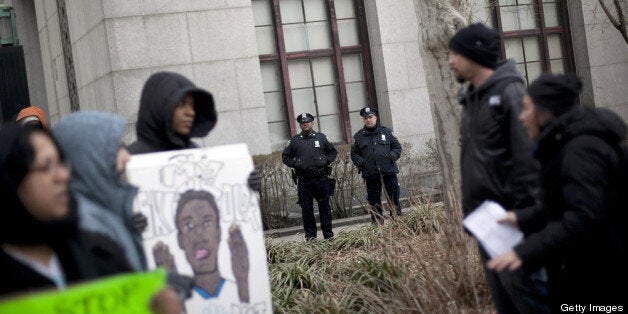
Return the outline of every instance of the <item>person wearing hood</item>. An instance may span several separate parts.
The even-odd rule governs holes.
[[[0,198],[3,202],[3,217],[0,221],[0,293],[4,297],[17,296],[24,293],[39,291],[52,288],[63,289],[71,285],[108,276],[132,271],[120,247],[109,238],[79,228],[79,215],[68,185],[70,180],[70,166],[54,138],[47,129],[26,127],[16,123],[9,123],[0,127]],[[183,308],[175,291],[167,286],[154,294],[147,306],[156,313],[180,313]]]
[[[77,112],[62,118],[52,129],[53,135],[58,142],[64,154],[72,165],[72,173],[70,181],[70,189],[77,201],[80,218],[79,224],[82,229],[108,236],[121,245],[125,253],[125,257],[134,270],[138,271],[146,269],[146,264],[141,235],[133,223],[133,201],[138,192],[138,188],[130,184],[125,177],[125,167],[130,155],[122,144],[121,140],[126,122],[123,118],[105,112]]]
[[[514,60],[499,61],[501,40],[499,32],[480,23],[475,23],[462,28],[449,41],[449,65],[455,79],[460,83],[468,83],[467,88],[461,88],[458,99],[463,107],[460,125],[461,155],[460,159],[461,175],[462,209],[465,217],[486,200],[492,200],[507,209],[518,210],[535,205],[535,194],[538,189],[538,168],[530,153],[532,144],[518,118],[525,87],[525,80],[516,69]],[[483,267],[492,298],[498,313],[545,313],[549,311],[546,300],[546,285],[543,271],[529,273],[523,270],[509,273],[497,273]],[[488,253],[478,244],[482,266],[488,259]]]
[[[618,115],[607,109],[582,108],[577,100],[582,85],[574,75],[544,74],[531,83],[523,100],[523,110],[519,117],[526,129],[529,137],[538,143],[534,155],[541,165],[541,207],[535,207],[522,211],[510,211],[502,221],[514,224],[527,234],[526,239],[512,250],[490,260],[487,266],[498,271],[510,271],[522,268],[537,268],[544,265],[548,273],[550,300],[553,312],[561,312],[563,304],[584,304],[614,306],[625,306],[625,291],[621,288],[628,280],[626,268],[626,243],[628,226],[626,212],[626,193],[628,189],[628,168],[625,152],[621,145],[625,141],[627,128],[625,123]]]
[[[397,174],[399,171],[396,162],[401,156],[402,149],[401,145],[390,129],[380,124],[377,109],[366,107],[360,110],[360,114],[363,118],[364,127],[354,134],[351,149],[351,160],[361,173],[366,185],[368,202],[371,207],[371,222],[380,224],[384,223],[381,195],[383,183],[390,210],[390,216],[393,218],[402,214],[399,198],[400,190]]]
[[[215,126],[217,122],[217,116],[213,96],[206,90],[198,87],[186,77],[174,72],[158,72],[151,75],[145,83],[141,93],[140,104],[136,129],[137,140],[127,147],[130,155],[196,148],[200,147],[191,139],[205,137]],[[261,177],[260,170],[257,166],[249,176],[248,183],[252,190],[259,192],[261,188]]]
[[[125,260],[116,258],[117,248],[113,243],[109,255],[100,254],[101,259],[96,259],[86,238],[90,234],[80,232],[78,226],[78,217],[74,200],[70,195],[68,187],[70,170],[67,162],[59,151],[57,144],[47,130],[38,128],[28,128],[16,123],[6,123],[0,130],[0,197],[3,203],[3,217],[0,221],[0,241],[2,245],[0,252],[0,295],[48,287],[62,288],[73,282],[130,270]]]
[[[198,87],[184,76],[173,72],[158,72],[151,75],[145,83],[141,93],[140,104],[136,126],[137,141],[128,146],[130,154],[138,154],[194,148],[199,146],[190,139],[206,136],[216,125],[217,117],[213,97],[209,92]]]

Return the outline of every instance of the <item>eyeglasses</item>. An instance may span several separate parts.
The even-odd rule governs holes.
[[[30,168],[30,173],[39,173],[51,176],[57,173],[57,171],[61,169],[66,171],[71,172],[71,168],[70,164],[66,161],[49,161],[44,164],[40,165],[35,165]]]

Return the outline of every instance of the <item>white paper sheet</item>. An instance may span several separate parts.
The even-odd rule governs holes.
[[[501,205],[493,201],[486,200],[463,220],[463,224],[476,238],[487,252],[491,258],[495,257],[510,250],[522,240],[524,236],[520,230],[511,224],[503,223],[498,223],[498,219],[506,217],[506,212]]]

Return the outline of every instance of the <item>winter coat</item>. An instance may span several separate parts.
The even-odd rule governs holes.
[[[574,302],[582,304],[612,305],[625,300],[625,291],[620,288],[628,281],[626,269],[627,209],[626,183],[628,179],[627,164],[621,162],[618,143],[624,140],[626,135],[626,125],[620,117],[608,110],[576,108],[550,123],[541,133],[535,155],[541,164],[541,210],[528,210],[517,214],[519,226],[528,234],[527,239],[514,248],[526,267],[537,267],[544,263],[549,274],[550,296],[555,304]]]
[[[333,145],[329,142],[324,134],[312,131],[309,135],[300,134],[293,137],[288,143],[282,154],[282,162],[289,167],[294,168],[299,176],[316,177],[324,175],[323,169],[334,161],[337,155],[337,151]]]
[[[65,277],[66,285],[74,284],[103,277],[132,271],[130,267],[122,256],[122,252],[118,246],[108,238],[88,232],[83,231],[73,236],[51,245],[57,256]],[[0,247],[0,271],[2,280],[0,280],[0,296],[7,297],[11,295],[44,289],[55,289],[55,283],[30,267],[12,257],[4,249]]]
[[[362,173],[362,177],[366,179],[378,178],[381,175],[386,175],[395,174],[399,172],[396,162],[400,157],[402,149],[401,145],[390,129],[382,126],[378,123],[374,129],[370,130],[365,127],[354,134],[353,139],[354,142],[351,147],[351,158],[353,162]]]
[[[137,187],[133,186],[121,178],[115,170],[117,154],[126,122],[124,119],[107,113],[93,112],[78,112],[67,116],[60,120],[52,129],[53,133],[72,168],[70,183],[70,189],[77,201],[79,214],[79,228],[90,231],[109,237],[121,246],[129,263],[134,270],[141,270],[146,267],[141,235],[135,228],[132,221],[132,211],[134,199],[138,191]]]
[[[128,146],[130,154],[138,154],[174,150],[190,148],[197,148],[196,144],[190,140],[194,137],[204,137],[213,129],[217,121],[217,116],[212,95],[208,92],[195,86],[191,81],[179,74],[171,72],[158,72],[149,77],[142,90],[136,127],[137,141]],[[172,122],[175,109],[187,93],[191,93],[194,99],[195,118],[189,136],[178,135],[173,130]]]
[[[467,215],[485,200],[493,200],[507,209],[518,209],[534,205],[534,194],[537,189],[538,169],[531,155],[532,144],[518,118],[521,109],[524,90],[524,79],[516,69],[514,61],[510,60],[501,64],[489,78],[479,87],[469,86],[467,90],[462,90],[459,95],[459,100],[463,107],[460,131],[461,139],[462,212]]]

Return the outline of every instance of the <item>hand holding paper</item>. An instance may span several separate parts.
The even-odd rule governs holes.
[[[486,200],[463,220],[463,224],[476,238],[487,252],[491,258],[495,257],[510,250],[523,239],[523,233],[513,225],[500,223],[497,221],[506,218],[507,214],[503,207],[494,201]]]

